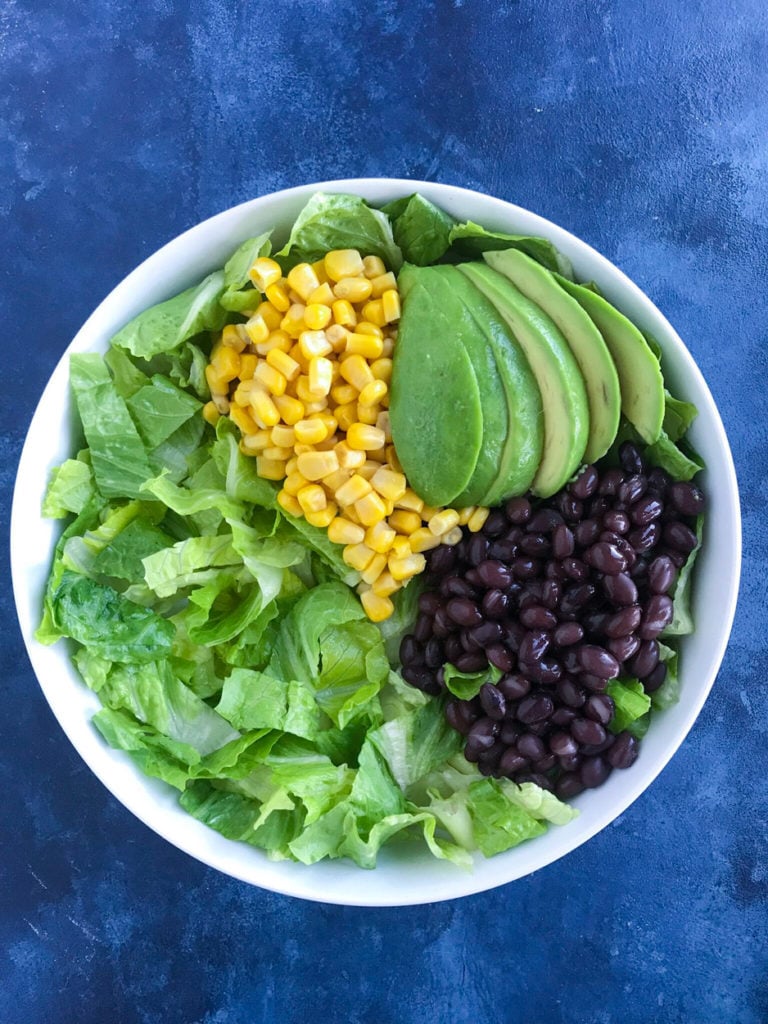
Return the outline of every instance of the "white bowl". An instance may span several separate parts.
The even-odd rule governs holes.
[[[713,684],[726,647],[735,610],[740,568],[740,520],[737,485],[730,449],[715,403],[697,366],[679,336],[653,303],[619,270],[584,242],[539,216],[504,201],[458,187],[418,181],[373,178],[318,183],[278,192],[229,209],[185,232],[147,259],[112,291],[81,328],[51,376],[32,421],[20,461],[12,509],[11,542],[13,584],[19,619],[32,665],[55,716],[80,755],[109,790],[143,822],[174,845],[207,864],[243,881],[285,894],[337,904],[388,906],[428,903],[479,892],[515,880],[549,864],[578,847],[618,817],[654,780],[688,734]],[[614,772],[605,785],[574,800],[581,815],[565,827],[551,827],[545,835],[488,860],[478,856],[471,874],[414,849],[386,849],[375,871],[367,872],[346,861],[323,862],[310,867],[290,862],[270,862],[260,850],[226,839],[189,816],[178,806],[176,792],[163,783],[143,776],[125,754],[109,749],[89,721],[100,704],[75,673],[64,641],[46,648],[34,640],[53,549],[62,524],[41,518],[40,509],[50,470],[73,452],[73,421],[68,386],[68,359],[70,352],[105,351],[110,337],[135,314],[193,284],[223,263],[241,241],[271,227],[286,231],[310,195],[317,190],[357,193],[377,205],[417,190],[454,216],[511,233],[546,236],[572,261],[578,280],[594,279],[611,302],[657,338],[663,349],[667,378],[674,392],[697,405],[700,412],[689,437],[707,465],[703,483],[709,502],[705,541],[697,562],[694,604],[696,632],[683,640],[681,662],[682,699],[675,707],[655,716],[637,762],[628,772]]]

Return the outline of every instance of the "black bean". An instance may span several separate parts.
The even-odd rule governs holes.
[[[455,548],[444,544],[440,544],[428,552],[428,562],[429,572],[437,576],[442,576],[452,570],[457,560],[457,553]]]
[[[659,555],[652,561],[648,567],[648,584],[651,591],[656,594],[666,594],[670,589],[675,581],[677,575],[675,566],[669,556],[665,555]]]
[[[599,756],[586,757],[582,763],[579,774],[582,785],[586,788],[596,788],[605,782],[611,771],[611,767],[605,759]]]
[[[549,538],[542,533],[528,534],[522,538],[519,546],[522,554],[536,558],[548,556],[551,552],[552,546]]]
[[[434,617],[422,611],[418,616],[414,625],[414,630],[413,634],[414,638],[418,643],[423,644],[431,637],[434,626]]]
[[[553,612],[542,605],[537,604],[533,604],[523,609],[522,606],[519,617],[523,625],[532,630],[552,630],[557,624],[557,619]]]
[[[531,630],[525,634],[521,641],[518,652],[518,656],[521,661],[529,663],[534,663],[539,661],[547,651],[551,642],[550,634],[542,630]]]
[[[511,777],[520,771],[528,767],[528,760],[520,755],[515,748],[511,747],[502,755],[498,765],[499,773],[504,776]]]
[[[606,689],[608,684],[608,680],[596,675],[589,673],[583,672],[578,676],[578,680],[581,685],[592,692],[603,693]]]
[[[422,646],[411,633],[402,638],[399,650],[399,655],[400,661],[403,666],[410,666],[417,667],[425,663],[424,650]]]
[[[642,641],[636,654],[628,663],[629,670],[633,676],[642,679],[650,674],[659,662],[659,645],[656,639]]]
[[[579,642],[583,639],[584,631],[581,625],[576,622],[565,622],[558,625],[553,632],[553,639],[556,645],[563,647],[570,646]]]
[[[524,497],[516,497],[508,500],[505,505],[504,509],[507,519],[512,523],[516,525],[521,525],[527,522],[531,518],[532,512],[532,507],[530,501]]]
[[[562,585],[558,579],[547,579],[542,583],[541,596],[541,600],[543,605],[550,610],[554,611],[558,606],[562,593]]]
[[[461,641],[460,637],[454,634],[442,640],[443,646],[444,658],[444,662],[448,662],[455,663],[456,658],[460,657],[465,648]]]
[[[507,647],[500,643],[488,646],[485,651],[489,663],[503,672],[511,672],[514,667],[514,657]]]
[[[487,658],[484,652],[480,651],[468,651],[461,655],[455,662],[455,667],[460,671],[466,673],[474,673],[483,670],[487,665]]]
[[[688,482],[678,482],[671,485],[669,489],[669,496],[675,508],[682,514],[688,516],[696,516],[704,509],[705,501],[703,493],[696,485]]]
[[[550,508],[540,508],[533,516],[526,526],[526,530],[530,533],[540,533],[549,534],[553,532],[557,527],[563,523],[563,517],[556,509]]]
[[[614,734],[606,732],[605,737],[601,743],[595,744],[585,744],[580,747],[580,754],[584,757],[590,757],[598,754],[602,754],[612,746],[615,740]]]
[[[502,641],[504,633],[502,627],[498,621],[484,621],[479,626],[475,627],[471,630],[471,635],[473,639],[480,647],[484,648],[492,644],[497,643]]]
[[[588,698],[584,707],[584,715],[588,718],[600,723],[601,725],[606,726],[612,719],[614,715],[615,707],[613,699],[608,694],[592,694]]]
[[[580,663],[584,671],[601,679],[611,679],[618,676],[620,668],[619,664],[613,655],[606,649],[597,645],[588,644],[581,646],[578,650]]]
[[[434,696],[441,692],[441,688],[436,679],[434,673],[424,667],[404,666],[401,671],[402,677],[410,684],[421,691]]]
[[[517,751],[524,757],[531,761],[535,762],[546,756],[547,749],[542,739],[532,733],[528,732],[522,735],[518,740],[516,746]]]
[[[488,717],[481,717],[474,722],[471,726],[468,735],[468,741],[481,750],[486,750],[490,748],[498,736],[500,729],[499,722]]]
[[[469,703],[457,700],[450,700],[445,707],[445,717],[451,727],[463,735],[468,734],[471,726],[475,720],[476,716]]]
[[[626,512],[620,511],[612,510],[605,513],[603,517],[603,525],[605,529],[620,535],[626,534],[630,527],[630,519]]]
[[[571,674],[576,674],[581,671],[581,667],[577,647],[571,647],[561,652],[561,658],[564,670]]]
[[[513,653],[517,653],[521,642],[526,633],[525,628],[518,622],[512,619],[508,619],[503,625],[504,631],[504,641]]]
[[[555,658],[549,657],[543,657],[540,661],[532,666],[531,676],[544,685],[553,685],[562,677],[563,673],[562,665]]]
[[[554,790],[554,785],[548,777],[538,772],[524,772],[517,774],[515,780],[517,784],[521,784],[529,782],[540,788],[550,791]]]
[[[622,536],[618,536],[614,542],[615,546],[624,557],[626,560],[628,569],[631,569],[637,559],[637,554],[627,538]]]
[[[640,639],[634,635],[628,635],[612,639],[608,642],[607,647],[617,660],[621,663],[633,657],[640,645]]]
[[[612,575],[606,575],[601,582],[606,595],[613,604],[621,606],[628,606],[636,603],[638,599],[637,587],[630,576],[625,572]]]
[[[619,459],[622,469],[628,474],[642,474],[645,469],[643,458],[637,446],[632,441],[624,441],[619,448]]]
[[[636,558],[635,564],[631,567],[630,572],[631,577],[638,585],[643,585],[647,578],[649,560],[646,555],[641,555]]]
[[[490,544],[486,536],[480,533],[476,533],[469,539],[467,549],[467,560],[471,566],[476,567],[486,559]]]
[[[666,555],[672,562],[676,569],[681,569],[687,560],[687,555],[682,553],[681,551],[670,548],[665,548],[659,553]]]
[[[606,735],[605,730],[599,722],[589,718],[583,718],[577,717],[571,724],[571,734],[578,743],[591,745],[603,743]]]
[[[624,474],[620,468],[610,468],[602,474],[597,491],[598,495],[605,497],[613,496],[617,493],[618,489],[624,481]]]
[[[637,739],[628,732],[624,731],[617,735],[614,743],[606,755],[606,759],[613,768],[621,769],[625,769],[631,766],[637,758],[639,751],[639,745]]]
[[[528,557],[518,556],[512,562],[510,566],[513,576],[520,580],[526,580],[535,578],[541,573],[541,562],[536,559]]]
[[[667,626],[672,622],[674,611],[672,599],[666,595],[655,594],[647,602],[638,634],[644,640],[650,640],[660,635]]]
[[[562,524],[556,527],[552,535],[552,551],[555,557],[561,559],[573,554],[575,547],[575,540],[573,532],[568,526]]]
[[[501,723],[499,735],[499,740],[509,746],[514,745],[524,730],[523,726],[515,721],[511,721],[508,719]]]
[[[460,638],[460,642],[462,646],[462,652],[473,652],[482,651],[482,644],[478,643],[474,638],[471,630],[465,629],[461,631]]]
[[[583,706],[587,698],[585,692],[572,677],[567,677],[558,681],[556,692],[557,696],[562,703],[568,707],[577,709]]]
[[[443,645],[438,639],[433,637],[427,642],[424,652],[424,661],[427,667],[433,669],[439,668],[445,661]]]
[[[487,537],[494,538],[504,533],[507,527],[507,520],[504,514],[501,510],[495,510],[490,513],[483,526],[482,531]]]
[[[510,562],[518,552],[519,542],[505,538],[501,538],[492,542],[488,548],[486,557],[504,562]]]
[[[627,539],[634,550],[639,553],[647,551],[654,547],[661,538],[661,527],[658,520],[633,530],[628,534]]]
[[[419,610],[427,616],[433,617],[437,610],[441,607],[443,603],[439,594],[435,591],[423,591],[418,598],[418,604]]]
[[[559,764],[564,772],[571,772],[578,771],[583,760],[583,756],[579,753],[576,754],[564,755],[558,758]]]
[[[599,481],[599,475],[595,466],[591,465],[587,465],[581,471],[575,481],[568,485],[569,492],[576,498],[580,500],[586,499],[592,496],[597,489]]]
[[[658,497],[652,496],[645,496],[633,504],[630,508],[630,516],[633,523],[639,526],[644,526],[657,519],[661,516],[664,507],[662,502]]]
[[[596,519],[585,519],[574,526],[574,537],[577,545],[581,547],[585,547],[589,546],[595,542],[601,531],[601,523]]]
[[[555,792],[558,797],[563,800],[568,800],[578,795],[584,791],[585,787],[578,772],[566,772],[559,777],[555,784]]]
[[[562,566],[565,573],[568,578],[577,582],[584,582],[589,576],[589,569],[585,562],[573,556],[568,556],[562,560]]]
[[[595,587],[591,584],[587,583],[574,586],[569,586],[563,595],[560,605],[560,609],[561,613],[566,614],[578,611],[583,607],[588,604],[595,594]]]
[[[586,632],[596,637],[602,637],[606,624],[610,617],[609,611],[598,609],[590,609],[581,615],[581,622]]]
[[[633,505],[645,492],[647,488],[647,478],[642,474],[633,474],[624,480],[617,489],[616,495],[619,501],[628,506]]]
[[[466,597],[458,597],[450,600],[446,607],[447,614],[452,621],[461,626],[470,627],[478,625],[483,621],[482,616],[475,602]]]
[[[588,513],[589,517],[596,520],[601,524],[603,515],[612,507],[610,498],[603,496],[596,496],[589,501],[588,508]]]
[[[505,592],[497,588],[486,591],[481,603],[481,613],[487,618],[496,620],[503,618],[507,611],[509,606],[509,598]]]
[[[554,710],[554,705],[552,699],[544,693],[536,693],[524,698],[520,703],[517,710],[517,716],[518,720],[527,724],[539,722],[549,718]]]
[[[550,735],[549,740],[549,748],[551,752],[560,757],[572,756],[578,752],[578,745],[575,739],[568,733],[563,731],[559,731]]]
[[[499,560],[487,559],[479,564],[476,569],[478,576],[485,587],[493,588],[504,589],[512,582],[513,578],[512,574],[508,566]]]
[[[648,475],[648,490],[658,494],[663,497],[666,493],[671,482],[671,478],[667,472],[660,467],[653,467]]]
[[[639,605],[630,605],[623,608],[609,617],[604,627],[604,631],[605,635],[611,638],[618,638],[634,632],[640,624],[643,615],[643,611]]]
[[[504,675],[496,685],[508,702],[519,700],[527,695],[530,690],[530,681],[520,673]]]
[[[666,679],[667,673],[667,664],[659,660],[654,669],[641,680],[646,693],[652,693],[659,689]]]
[[[503,720],[506,709],[506,701],[502,693],[494,684],[487,682],[480,688],[479,695],[480,702],[483,709],[488,717],[495,720]]]
[[[696,548],[698,544],[698,540],[695,533],[687,526],[680,521],[667,523],[664,528],[663,537],[666,544],[670,547],[684,554],[688,554]]]
[[[587,549],[584,555],[585,562],[606,575],[615,575],[624,571],[627,567],[627,560],[615,543],[599,542]]]
[[[576,523],[580,521],[584,515],[584,507],[583,502],[573,495],[566,492],[561,492],[557,500],[558,507],[562,515],[566,521]]]

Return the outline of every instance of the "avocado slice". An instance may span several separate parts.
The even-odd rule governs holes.
[[[553,274],[559,285],[583,307],[603,336],[617,369],[621,392],[621,408],[624,415],[647,443],[654,443],[660,436],[664,414],[664,383],[659,363],[642,334],[634,324],[601,296],[585,286],[576,284],[557,274]]]
[[[410,322],[414,317],[422,325],[421,344],[424,350],[445,344],[445,336],[449,331],[465,348],[474,372],[481,400],[482,440],[473,472],[466,486],[452,498],[452,503],[459,507],[478,504],[497,480],[502,457],[509,435],[509,417],[506,396],[493,352],[471,314],[456,293],[454,285],[455,277],[462,283],[469,284],[453,267],[447,266],[412,267],[406,272],[404,306]],[[423,370],[420,391],[422,403],[436,403],[445,401],[440,394],[435,395],[426,385]],[[429,295],[432,307],[440,310],[441,316],[436,321],[415,308],[424,301],[425,294]],[[395,353],[396,361],[401,343],[401,326]],[[393,429],[396,450],[400,453]],[[454,419],[453,432],[458,427]]]
[[[574,298],[565,292],[548,270],[519,250],[488,251],[483,257],[489,266],[503,274],[528,298],[539,306],[554,322],[565,338],[578,364],[586,389],[589,407],[589,437],[584,454],[584,461],[591,463],[603,456],[613,443],[617,434],[621,409],[621,395],[618,375],[609,351],[602,336],[589,316]]]
[[[495,480],[485,494],[472,503],[493,506],[510,496],[523,494],[529,489],[541,459],[543,443],[543,417],[540,391],[524,353],[513,335],[492,304],[470,280],[455,267],[443,267],[455,294],[471,315],[478,331],[493,354],[504,393],[508,418],[507,436],[501,452]]]
[[[492,303],[508,325],[524,351],[541,393],[544,424],[544,434],[542,459],[532,484],[532,491],[543,498],[552,495],[564,485],[581,463],[589,435],[589,416],[586,390],[576,361],[565,339],[550,317],[527,298],[503,275],[484,263],[459,264],[458,269],[468,277]]]
[[[430,505],[449,505],[467,487],[476,467],[483,438],[483,421],[481,399],[477,378],[466,348],[458,336],[450,317],[423,285],[413,280],[409,285],[403,307],[394,354],[389,409],[393,441],[404,472],[413,490]]]

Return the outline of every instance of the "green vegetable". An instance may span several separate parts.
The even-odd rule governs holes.
[[[613,680],[608,684],[606,692],[613,699],[615,707],[614,717],[610,724],[611,732],[618,733],[628,728],[635,722],[647,714],[651,706],[651,698],[645,693],[641,681],[634,679]]]
[[[692,594],[693,570],[698,552],[701,547],[704,525],[704,517],[700,515],[697,519],[695,532],[698,540],[698,546],[689,555],[679,572],[671,594],[674,600],[674,612],[672,621],[662,634],[664,638],[686,635],[693,632],[694,626],[692,611]]]
[[[261,301],[261,294],[252,287],[248,271],[257,258],[270,255],[271,249],[270,237],[271,231],[246,240],[235,252],[224,267],[224,290],[219,299],[220,305],[228,311],[241,312],[255,309]]]
[[[450,231],[449,242],[460,258],[476,258],[489,251],[511,249],[518,249],[551,271],[556,271],[569,278],[573,275],[569,261],[546,239],[537,237],[512,235],[501,232],[489,231],[475,223],[468,221],[455,225]]]
[[[391,218],[394,238],[406,261],[417,266],[427,266],[436,262],[445,254],[449,247],[451,230],[455,222],[453,218],[420,195],[414,194],[386,205],[381,209]]]
[[[462,700],[469,700],[477,696],[483,684],[487,682],[495,683],[501,678],[502,672],[493,666],[476,673],[463,673],[453,665],[449,663],[444,666],[445,684],[450,693]]]
[[[90,459],[68,459],[53,470],[43,502],[42,513],[46,518],[64,518],[70,513],[81,513],[95,494],[93,475]]]

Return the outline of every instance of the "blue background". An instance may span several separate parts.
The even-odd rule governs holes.
[[[16,459],[38,395],[60,354],[89,312],[130,269],[172,236],[225,207],[274,189],[318,179],[362,175],[412,176],[469,186],[518,202],[575,231],[627,271],[677,326],[706,375],[729,430],[741,483],[746,550],[741,599],[732,641],[715,689],[687,742],[655,784],[611,827],[560,863],[500,890],[453,903],[390,912],[313,905],[250,888],[207,869],[160,840],[119,806],[81,763],[48,711],[23,652],[8,586],[2,592],[0,763],[0,1018],[1,1022],[224,1024],[301,1021],[604,1024],[662,1022],[753,1024],[768,1021],[766,735],[766,402],[768,183],[768,18],[763,0],[597,0],[493,2],[227,2],[223,0],[6,0],[0,13],[0,197],[5,256],[2,269],[2,517],[7,522]]]

